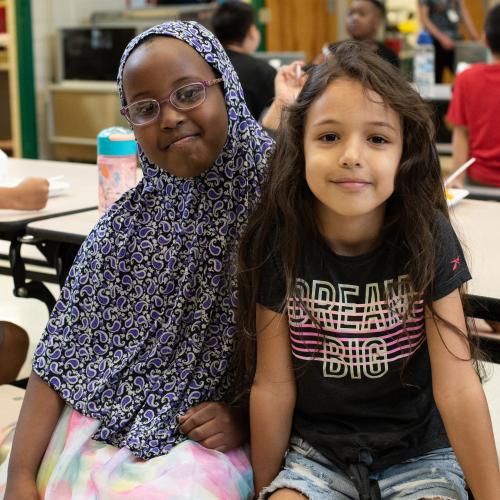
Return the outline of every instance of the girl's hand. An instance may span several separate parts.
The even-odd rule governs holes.
[[[241,446],[248,438],[248,416],[247,411],[241,408],[232,407],[226,403],[216,402],[205,402],[188,410],[185,415],[179,417],[180,430],[191,439],[198,442],[204,446],[224,453],[234,448]]]
[[[293,103],[300,92],[305,82],[306,76],[302,69],[305,63],[297,60],[289,65],[284,65],[279,68],[275,80],[275,96],[282,104],[287,105]]]
[[[300,92],[306,80],[306,74],[301,70],[305,63],[298,61],[289,65],[285,65],[280,67],[275,78],[275,98],[272,104],[263,117],[261,123],[263,127],[276,130],[280,124],[282,109],[287,106],[293,103]]]
[[[14,188],[16,196],[14,208],[22,210],[38,210],[44,208],[47,203],[49,191],[49,184],[48,179],[28,177]]]

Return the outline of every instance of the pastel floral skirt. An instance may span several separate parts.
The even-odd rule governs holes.
[[[195,442],[189,440],[180,444],[167,454],[148,460],[139,459],[127,449],[119,448],[91,439],[99,424],[96,420],[84,416],[66,406],[62,413],[40,467],[37,480],[41,500],[120,500],[129,499],[152,500],[166,499],[227,500],[252,498],[252,473],[247,451],[241,447],[225,454],[207,449]],[[8,455],[12,440],[14,427],[0,430],[0,498],[2,500],[6,482]]]

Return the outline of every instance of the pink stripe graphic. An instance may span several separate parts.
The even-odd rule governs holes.
[[[385,335],[375,335],[372,337],[386,339],[391,338],[405,331],[414,331],[423,328],[423,324],[409,327],[405,329],[401,327],[403,325],[398,324],[389,329],[385,328],[381,329],[374,329],[363,331],[352,330],[352,334],[359,334],[381,333],[391,331],[394,327],[399,329]],[[300,328],[290,325],[290,332],[295,335],[306,336],[314,336],[323,337],[324,335],[313,330],[318,328],[311,324],[300,325]],[[349,337],[338,337],[337,335],[348,333],[346,331],[324,328],[324,331],[335,335],[335,338],[342,340],[349,340]],[[421,323],[423,318],[419,318]],[[306,331],[306,328],[311,329]]]
[[[337,363],[352,366],[359,366],[376,365],[380,364],[381,360],[377,359],[373,361],[366,362],[368,361],[359,360],[359,356],[353,356],[345,355],[339,358],[332,356],[332,352],[318,351],[314,351],[315,354],[327,354],[330,356],[328,357],[305,356],[298,354],[294,348],[291,352],[295,358],[306,361],[330,362],[333,358]],[[409,351],[398,355],[391,358],[387,357],[385,361],[389,363],[397,361],[399,359],[408,357],[418,350],[425,340],[423,337],[420,342],[408,347],[413,348]],[[358,361],[351,361],[343,363],[348,357]],[[374,356],[369,355],[364,357],[368,359]],[[393,353],[398,351],[392,351]]]
[[[406,336],[402,336],[398,339],[394,340],[391,342],[385,343],[385,346],[388,347],[396,344],[400,345],[400,339],[406,341],[409,340],[420,339],[424,334],[423,328],[419,333],[412,335]],[[295,337],[291,335],[292,343],[292,348],[299,348],[298,345],[314,345],[321,346],[325,344],[320,340],[315,340],[307,341],[295,339]],[[341,341],[354,342],[358,341],[365,342],[368,340],[367,339],[359,338],[352,338],[348,339],[342,338],[335,338],[336,341]],[[351,350],[362,350],[364,347],[352,347]],[[326,337],[326,341],[328,342],[328,337]],[[378,336],[373,338],[379,338]],[[303,349],[306,350],[311,350],[309,349]]]

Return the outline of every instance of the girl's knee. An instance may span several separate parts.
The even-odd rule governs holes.
[[[287,488],[283,488],[276,491],[269,496],[269,500],[303,500],[308,498],[297,491],[292,489]]]

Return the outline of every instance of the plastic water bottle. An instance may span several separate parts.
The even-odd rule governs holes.
[[[137,154],[136,156],[137,147],[134,135],[128,129],[121,127],[112,127],[102,130],[97,137],[97,155],[99,187],[99,213],[102,214],[108,210],[115,201],[126,191],[135,186],[136,182]]]
[[[425,97],[432,95],[435,82],[434,66],[435,64],[435,54],[434,47],[431,36],[427,31],[421,31],[418,36],[414,60],[414,81],[420,93]]]

